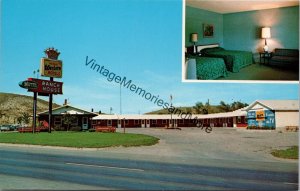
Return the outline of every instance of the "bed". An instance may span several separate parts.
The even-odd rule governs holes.
[[[188,59],[194,59],[196,63],[196,78],[199,80],[211,80],[216,79],[220,77],[225,77],[227,76],[227,72],[225,64],[223,59],[219,58],[204,57],[196,56],[192,56]]]
[[[253,57],[252,52],[246,51],[224,50],[226,49],[219,47],[216,43],[216,45],[203,46],[199,46],[197,47],[197,51],[199,51],[202,56],[206,57],[223,58],[226,65],[227,70],[231,72],[238,72],[241,70],[240,69],[253,63]]]

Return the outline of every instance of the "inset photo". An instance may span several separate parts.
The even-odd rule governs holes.
[[[217,81],[236,81],[240,82],[253,81],[289,82],[296,83],[299,81],[299,1],[266,1],[222,1],[186,0],[184,5],[183,34],[185,57],[182,68],[183,82],[198,82],[210,80]]]

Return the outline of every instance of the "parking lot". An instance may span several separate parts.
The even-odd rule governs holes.
[[[142,128],[134,129],[126,129],[126,133],[138,133],[150,135],[160,138],[159,144],[147,147],[131,147],[127,148],[121,147],[103,149],[110,152],[133,154],[139,153],[145,155],[176,157],[218,159],[258,161],[289,161],[293,162],[294,160],[279,159],[272,156],[270,153],[273,149],[284,149],[293,146],[298,145],[298,132],[284,132],[260,130],[240,130],[229,128],[213,128],[212,133],[206,133],[199,128],[182,128],[182,130],[168,129]],[[119,133],[124,131],[122,129],[118,129]]]

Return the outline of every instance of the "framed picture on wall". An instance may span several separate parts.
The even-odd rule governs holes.
[[[214,26],[211,24],[203,24],[203,37],[209,38],[214,36]]]

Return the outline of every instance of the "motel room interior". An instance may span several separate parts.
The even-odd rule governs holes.
[[[183,63],[183,80],[203,80],[251,80],[274,81],[299,81],[299,0],[285,1],[212,1],[186,0],[185,5],[185,60]]]

